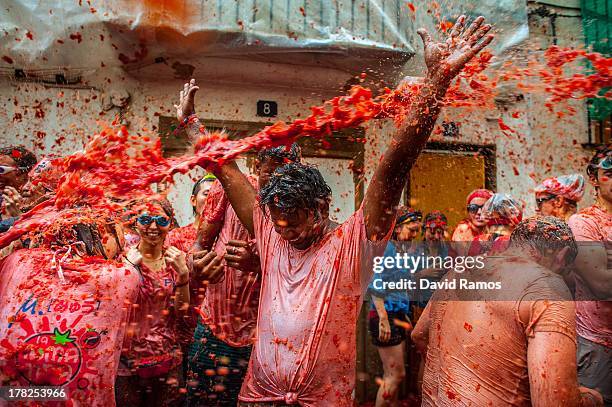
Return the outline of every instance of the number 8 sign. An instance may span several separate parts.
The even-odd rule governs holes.
[[[257,116],[264,117],[273,117],[277,116],[278,110],[277,102],[271,101],[259,100],[257,103]]]

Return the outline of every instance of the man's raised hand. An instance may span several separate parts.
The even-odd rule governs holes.
[[[185,83],[183,88],[179,94],[179,103],[174,106],[177,112],[177,119],[182,123],[184,119],[195,113],[195,93],[200,89],[196,84],[195,79],[191,79],[188,83]]]
[[[446,85],[454,78],[469,61],[493,40],[494,36],[491,34],[487,34],[491,29],[491,25],[487,24],[483,25],[484,17],[480,16],[475,19],[466,30],[465,25],[466,18],[463,14],[457,20],[451,31],[449,36],[445,42],[438,43],[434,42],[428,32],[422,28],[417,31],[423,41],[425,62],[428,69],[428,76],[435,84]]]

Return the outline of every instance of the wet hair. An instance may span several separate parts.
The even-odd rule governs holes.
[[[103,246],[101,238],[97,225],[91,224],[80,223],[74,225],[72,228],[75,234],[76,240],[83,243],[87,254],[91,256],[96,255],[100,255],[107,259],[108,258]]]
[[[299,209],[317,209],[322,201],[329,202],[332,194],[330,187],[327,185],[320,172],[316,167],[299,163],[290,163],[276,169],[270,179],[267,185],[259,191],[259,197],[260,205],[264,205],[273,206],[285,213],[293,213]]]
[[[37,162],[37,158],[33,153],[22,146],[10,146],[6,147],[0,148],[0,156],[8,156],[15,162],[21,173],[27,173],[35,166]]]
[[[263,162],[267,160],[277,160],[286,163],[292,162],[297,163],[301,162],[301,148],[297,143],[293,143],[290,147],[284,146],[263,149],[258,152],[257,159],[259,162]]]
[[[550,256],[550,250],[556,252],[569,246],[569,252],[566,258],[566,264],[572,263],[577,255],[578,249],[574,236],[569,226],[564,221],[552,216],[540,216],[536,215],[520,222],[513,231],[510,238],[511,245],[530,248],[538,252],[543,256]]]
[[[598,171],[597,171],[599,163],[608,156],[612,156],[612,144],[607,144],[596,149],[594,154],[588,163],[586,171],[588,176],[596,180],[598,179]]]

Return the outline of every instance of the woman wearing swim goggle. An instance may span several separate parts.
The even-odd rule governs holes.
[[[494,193],[485,189],[476,189],[469,194],[466,200],[467,217],[458,224],[452,235],[453,247],[456,253],[463,256],[467,255],[471,242],[476,238],[486,232],[487,220],[481,216],[482,209],[484,204]]]
[[[142,282],[137,304],[130,317],[131,336],[126,338],[116,385],[117,405],[146,406],[158,406],[170,404],[172,400],[178,399],[179,393],[172,383],[178,383],[182,358],[179,346],[177,320],[181,320],[185,309],[189,307],[189,271],[185,253],[173,246],[164,247],[165,238],[174,225],[172,206],[167,201],[149,200],[141,206],[131,228],[139,235],[140,239],[137,245],[130,248],[126,256],[126,261],[134,266],[141,274]]]

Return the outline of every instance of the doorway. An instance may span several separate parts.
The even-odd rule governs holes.
[[[495,191],[495,146],[481,146],[464,144],[438,143],[430,143],[420,156],[411,171],[406,184],[404,201],[406,205],[421,210],[424,215],[434,210],[438,210],[447,215],[449,226],[450,235],[458,223],[466,217],[466,198],[471,191],[478,188],[486,188]]]

